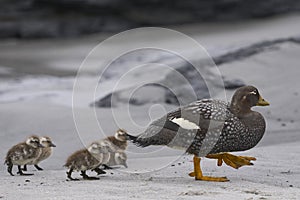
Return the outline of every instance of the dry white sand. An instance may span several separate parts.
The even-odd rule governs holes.
[[[35,175],[31,177],[22,177],[18,176],[12,177],[5,172],[1,171],[2,182],[1,189],[1,196],[5,199],[95,199],[202,199],[298,199],[300,194],[300,173],[298,156],[300,152],[299,147],[299,143],[290,143],[273,146],[256,148],[242,154],[254,156],[258,158],[254,166],[241,168],[237,170],[227,167],[229,166],[216,167],[216,161],[205,159],[202,160],[202,168],[205,174],[215,176],[222,176],[226,175],[230,180],[230,182],[221,183],[197,181],[187,175],[192,169],[191,157],[183,157],[176,161],[173,166],[169,165],[159,171],[140,174],[128,173],[123,171],[115,170],[107,171],[108,175],[102,175],[98,181],[87,181],[71,182],[65,180],[65,170],[48,170],[41,172],[34,171]],[[149,159],[137,159],[129,160],[129,166],[136,166],[141,165],[145,167],[144,162]],[[165,159],[161,156],[160,158],[150,159],[154,162],[160,162]],[[151,168],[151,163],[147,162],[148,164],[147,168]],[[74,177],[79,176],[78,174],[74,173]]]

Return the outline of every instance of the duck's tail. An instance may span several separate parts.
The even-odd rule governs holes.
[[[146,147],[152,145],[156,145],[152,142],[154,141],[149,140],[149,138],[140,137],[141,135],[134,136],[127,133],[127,137],[129,141],[130,141],[134,144],[139,147]]]
[[[139,134],[138,136],[134,136],[130,134],[127,133],[127,139],[137,146],[142,146],[143,148],[142,142],[137,138],[139,138]]]
[[[168,145],[173,138],[167,137],[159,137],[162,135],[158,134],[154,135],[150,135],[143,133],[136,136],[131,135],[127,133],[127,138],[134,144],[139,147],[146,147],[152,145]]]
[[[134,136],[127,133],[127,140],[134,142],[137,140],[138,136]]]

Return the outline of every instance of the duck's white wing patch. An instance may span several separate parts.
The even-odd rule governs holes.
[[[192,122],[190,122],[190,121],[183,118],[174,118],[171,120],[174,124],[175,123],[181,127],[181,128],[188,129],[200,129],[200,127],[196,124]]]

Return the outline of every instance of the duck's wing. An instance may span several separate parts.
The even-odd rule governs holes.
[[[226,116],[230,114],[227,104],[225,102],[216,100],[201,100],[192,103],[173,111],[169,113],[163,117],[151,123],[145,131],[137,137],[131,136],[131,140],[138,145],[143,147],[151,145],[166,145],[171,146],[177,148],[187,148],[189,144],[193,141],[196,135],[204,137],[208,130],[219,129],[223,126]]]

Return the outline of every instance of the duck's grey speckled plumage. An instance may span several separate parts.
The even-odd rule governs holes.
[[[182,107],[153,122],[142,134],[136,137],[130,136],[134,143],[140,146],[159,145],[166,145],[170,147],[184,149],[187,153],[194,154],[198,156],[203,156],[208,154],[224,152],[242,151],[253,148],[261,139],[265,131],[265,120],[261,114],[250,109],[253,106],[258,102],[259,94],[256,88],[252,86],[246,86],[237,90],[233,98],[231,104],[220,100],[205,99],[197,101]],[[174,119],[183,119],[194,124],[191,129],[185,128],[176,122]]]

